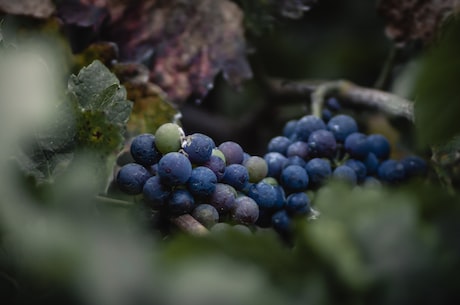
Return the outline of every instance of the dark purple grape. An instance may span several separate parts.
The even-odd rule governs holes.
[[[156,209],[160,208],[166,204],[171,193],[171,189],[167,186],[162,183],[159,176],[154,176],[149,178],[144,185],[143,190],[143,197],[146,203],[148,203],[152,208]]]
[[[296,141],[289,145],[286,152],[286,156],[288,157],[297,156],[305,160],[306,159],[308,158],[309,148],[308,150],[308,145],[306,142],[300,141]]]
[[[171,194],[168,201],[168,209],[171,214],[176,215],[180,215],[184,214],[189,213],[195,208],[195,203],[194,199],[192,195],[188,190],[184,189],[175,189]]]
[[[233,207],[235,203],[236,194],[236,190],[230,185],[221,183],[217,183],[215,190],[211,195],[209,199],[209,203],[216,208],[220,215],[228,213]]]
[[[318,130],[311,133],[308,140],[308,144],[310,155],[313,157],[320,157],[331,158],[335,156],[337,145],[336,140],[331,132],[326,130]]]
[[[387,160],[386,160],[381,163],[378,169],[378,178],[383,181],[390,183],[397,183],[402,182],[405,178],[405,171],[404,166],[401,162],[391,159]]]
[[[254,184],[249,188],[248,195],[251,198],[258,204],[261,209],[272,209],[275,205],[279,195],[277,189],[272,185],[268,184],[264,182],[261,182]]]
[[[356,121],[351,117],[347,115],[339,114],[330,119],[327,125],[328,130],[332,132],[336,140],[342,143],[349,135],[358,131],[358,127]]]
[[[235,204],[233,208],[230,212],[232,219],[238,223],[246,225],[250,225],[255,223],[259,216],[259,207],[257,203],[251,198],[247,196],[240,196],[235,199]]]
[[[309,160],[305,167],[305,168],[309,177],[309,181],[313,186],[317,187],[321,185],[331,176],[332,172],[331,166],[329,161],[325,159],[317,158]]]
[[[154,135],[146,133],[147,134],[142,134],[137,136],[132,140],[130,148],[130,152],[132,157],[133,157],[134,161],[146,167],[148,167],[158,162],[161,157],[161,153],[158,150],[155,145],[155,139]]]
[[[354,186],[355,185],[357,184],[357,178],[356,174],[354,170],[348,166],[344,165],[341,165],[334,169],[332,176],[333,178],[341,181],[346,182]]]
[[[193,169],[190,177],[187,182],[188,189],[194,196],[201,197],[205,197],[211,195],[215,190],[217,182],[217,178],[213,171],[205,166],[199,166]]]
[[[361,133],[357,132],[350,134],[345,140],[344,147],[346,152],[352,157],[356,159],[362,160],[362,159],[366,158],[370,151],[369,143],[367,139],[367,136]]]
[[[388,158],[390,154],[391,147],[389,142],[386,138],[386,137],[380,134],[372,134],[367,137],[368,148],[370,152],[374,153],[379,160],[384,160]]]
[[[208,228],[210,228],[214,226],[219,220],[219,214],[217,210],[212,205],[206,204],[198,204],[200,205],[196,206],[191,215],[204,226]]]
[[[143,187],[146,182],[151,176],[149,172],[146,168],[139,164],[135,163],[128,163],[122,167],[117,174],[117,178],[116,179],[118,187],[124,192],[128,194],[134,195],[139,194],[142,192]]]
[[[210,158],[211,159],[202,165],[212,170],[216,176],[218,181],[221,181],[225,173],[225,170],[226,166],[225,161],[221,158],[217,156],[212,155]]]
[[[264,160],[266,161],[268,168],[268,172],[267,176],[278,178],[281,173],[281,172],[288,160],[285,156],[279,153],[275,152],[271,152],[264,155]]]
[[[306,171],[303,167],[296,165],[290,165],[283,169],[280,180],[281,184],[287,191],[292,192],[298,192],[306,190],[309,182],[309,178]]]
[[[307,115],[298,120],[297,125],[296,123],[295,134],[296,140],[299,140],[307,142],[311,133],[318,130],[324,130],[326,129],[326,125],[323,120],[313,115]]]
[[[358,183],[359,182],[361,182],[366,178],[367,174],[367,169],[364,163],[358,160],[352,159],[350,159],[345,162],[345,165],[351,168],[355,171]]]
[[[174,186],[181,185],[185,184],[190,177],[192,172],[192,166],[189,160],[186,156],[181,153],[177,152],[170,152],[163,156],[160,160],[158,164],[158,174],[163,182],[170,186]]]
[[[289,138],[282,136],[278,136],[271,139],[268,144],[268,152],[277,152],[286,155],[287,149],[292,143],[292,142]]]
[[[308,195],[303,192],[298,192],[300,193],[294,193],[289,195],[286,200],[286,204],[285,207],[286,211],[292,215],[308,214],[310,211],[310,200],[308,196]]]
[[[218,148],[223,154],[225,157],[226,161],[226,165],[235,164],[240,164],[243,162],[244,158],[244,152],[241,146],[235,142],[231,141],[227,141],[220,144]]]
[[[213,140],[209,137],[203,134],[199,133],[195,133],[186,137],[185,145],[183,145],[183,149],[187,154],[190,161],[195,164],[202,164],[206,162],[210,159],[212,152],[213,148],[215,148],[215,144]]]
[[[407,178],[410,178],[416,176],[421,176],[427,173],[427,166],[426,161],[421,158],[417,156],[407,156],[400,160],[400,161],[403,165],[406,173]]]

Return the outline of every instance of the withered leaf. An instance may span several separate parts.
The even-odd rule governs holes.
[[[190,96],[203,97],[211,89],[215,76],[222,71],[224,77],[233,85],[238,85],[245,79],[252,77],[252,73],[246,58],[246,47],[243,26],[243,14],[237,5],[228,0],[203,0],[189,1],[173,0],[171,1],[145,1],[129,3],[122,15],[113,17],[114,22],[110,26],[111,38],[119,44],[122,60],[148,61],[150,57],[154,54],[150,77],[152,81],[160,86],[168,95],[168,99],[178,104],[184,101]]]
[[[424,44],[428,44],[436,37],[436,33],[445,18],[454,11],[459,9],[460,5],[459,1],[453,0],[380,0],[378,6],[378,12],[385,20],[386,25],[385,32],[387,36],[398,44],[402,46],[411,41],[419,41]]]
[[[9,0],[0,0],[0,11],[6,13],[16,15],[23,15],[43,19],[50,17],[55,11],[55,7],[52,0],[17,0],[13,1]]]

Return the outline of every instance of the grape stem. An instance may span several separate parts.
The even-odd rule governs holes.
[[[180,229],[185,232],[191,235],[197,236],[201,236],[205,235],[209,232],[207,228],[205,227],[193,217],[189,214],[185,214],[180,216],[171,218],[170,221]]]
[[[403,117],[413,122],[415,118],[414,115],[414,103],[397,95],[381,90],[363,87],[357,85],[347,80],[329,81],[290,81],[275,79],[269,80],[269,86],[272,92],[279,95],[300,96],[307,96],[311,97],[312,113],[321,118],[321,112],[325,99],[329,97],[336,97],[349,104],[375,108],[389,115],[391,115]]]

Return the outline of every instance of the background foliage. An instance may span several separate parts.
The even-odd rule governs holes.
[[[286,0],[106,1],[21,1],[0,1],[3,22],[0,61],[0,295],[1,304],[216,304],[458,304],[460,300],[457,271],[460,267],[459,148],[457,117],[460,103],[456,82],[459,78],[457,1],[303,1]],[[263,155],[269,138],[281,133],[282,124],[309,111],[310,94],[287,95],[270,88],[271,79],[291,80],[324,80],[347,79],[363,86],[374,87],[415,101],[415,124],[361,107],[347,108],[365,130],[382,132],[392,140],[394,158],[417,152],[430,161],[430,172],[427,178],[399,186],[376,188],[353,188],[330,183],[314,195],[313,205],[321,214],[317,220],[297,220],[294,238],[286,243],[270,230],[259,230],[252,235],[233,227],[198,238],[174,230],[166,237],[151,228],[155,220],[135,198],[105,198],[117,156],[130,137],[141,132],[153,132],[160,124],[179,119],[187,133],[203,132],[217,141],[237,140],[249,153]]]

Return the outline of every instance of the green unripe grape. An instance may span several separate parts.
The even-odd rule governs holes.
[[[264,178],[265,178],[268,172],[268,167],[266,161],[262,158],[258,156],[250,156],[244,163],[244,165],[248,171],[249,175],[249,182],[256,183],[260,181]]]
[[[178,152],[181,148],[182,140],[184,136],[184,133],[182,129],[179,125],[172,123],[165,123],[159,127],[155,133],[155,145],[160,152],[164,154],[171,152]]]
[[[262,182],[266,183],[270,185],[275,186],[279,185],[278,180],[277,182],[276,178],[272,177],[267,177],[263,179],[262,178]]]
[[[225,156],[222,151],[217,148],[214,148],[212,151],[212,155],[216,156],[220,158],[224,161],[225,164],[226,160]]]

